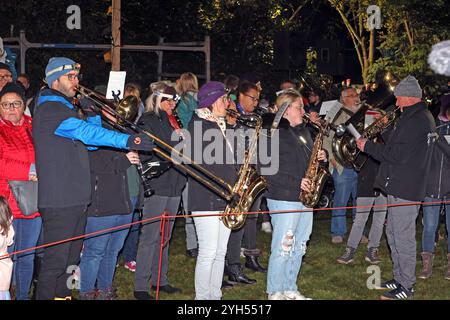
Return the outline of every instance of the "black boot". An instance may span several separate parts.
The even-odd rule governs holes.
[[[267,269],[261,266],[258,260],[258,256],[246,256],[245,259],[246,257],[245,267],[252,270],[256,272],[260,272],[265,273],[267,272]]]
[[[238,283],[247,284],[253,284],[257,282],[255,279],[251,279],[246,276],[243,272],[242,267],[240,264],[233,264],[228,266],[230,274],[228,278],[230,282],[234,284]]]
[[[221,289],[228,289],[233,287],[234,286],[233,283],[230,282],[226,280],[223,280],[222,282]]]

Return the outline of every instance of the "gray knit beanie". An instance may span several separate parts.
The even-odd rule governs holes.
[[[401,81],[400,82],[396,87],[394,91],[394,94],[397,98],[398,96],[407,97],[411,97],[422,98],[422,89],[419,84],[417,79],[414,77],[410,75],[409,75]]]

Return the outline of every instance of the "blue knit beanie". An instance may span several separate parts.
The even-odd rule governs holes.
[[[62,57],[54,57],[50,58],[45,70],[45,74],[47,83],[50,88],[52,83],[64,74],[68,73],[73,70],[79,70],[80,67],[81,66],[74,61],[68,58]]]

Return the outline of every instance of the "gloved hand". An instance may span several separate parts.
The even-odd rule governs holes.
[[[155,146],[153,139],[152,139],[145,134],[137,134],[133,135],[130,135],[127,142],[127,146],[130,150],[151,151]]]
[[[99,113],[100,115],[99,110],[92,101],[86,98],[81,98],[83,99],[78,100],[78,104],[79,108],[83,110],[84,114],[89,117],[94,117],[98,115]]]

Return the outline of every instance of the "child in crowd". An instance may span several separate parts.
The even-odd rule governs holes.
[[[11,279],[13,267],[13,263],[10,257],[6,256],[8,254],[7,247],[12,245],[13,242],[14,232],[12,225],[12,213],[10,208],[6,200],[3,196],[0,196],[0,300],[11,300],[9,290]]]

